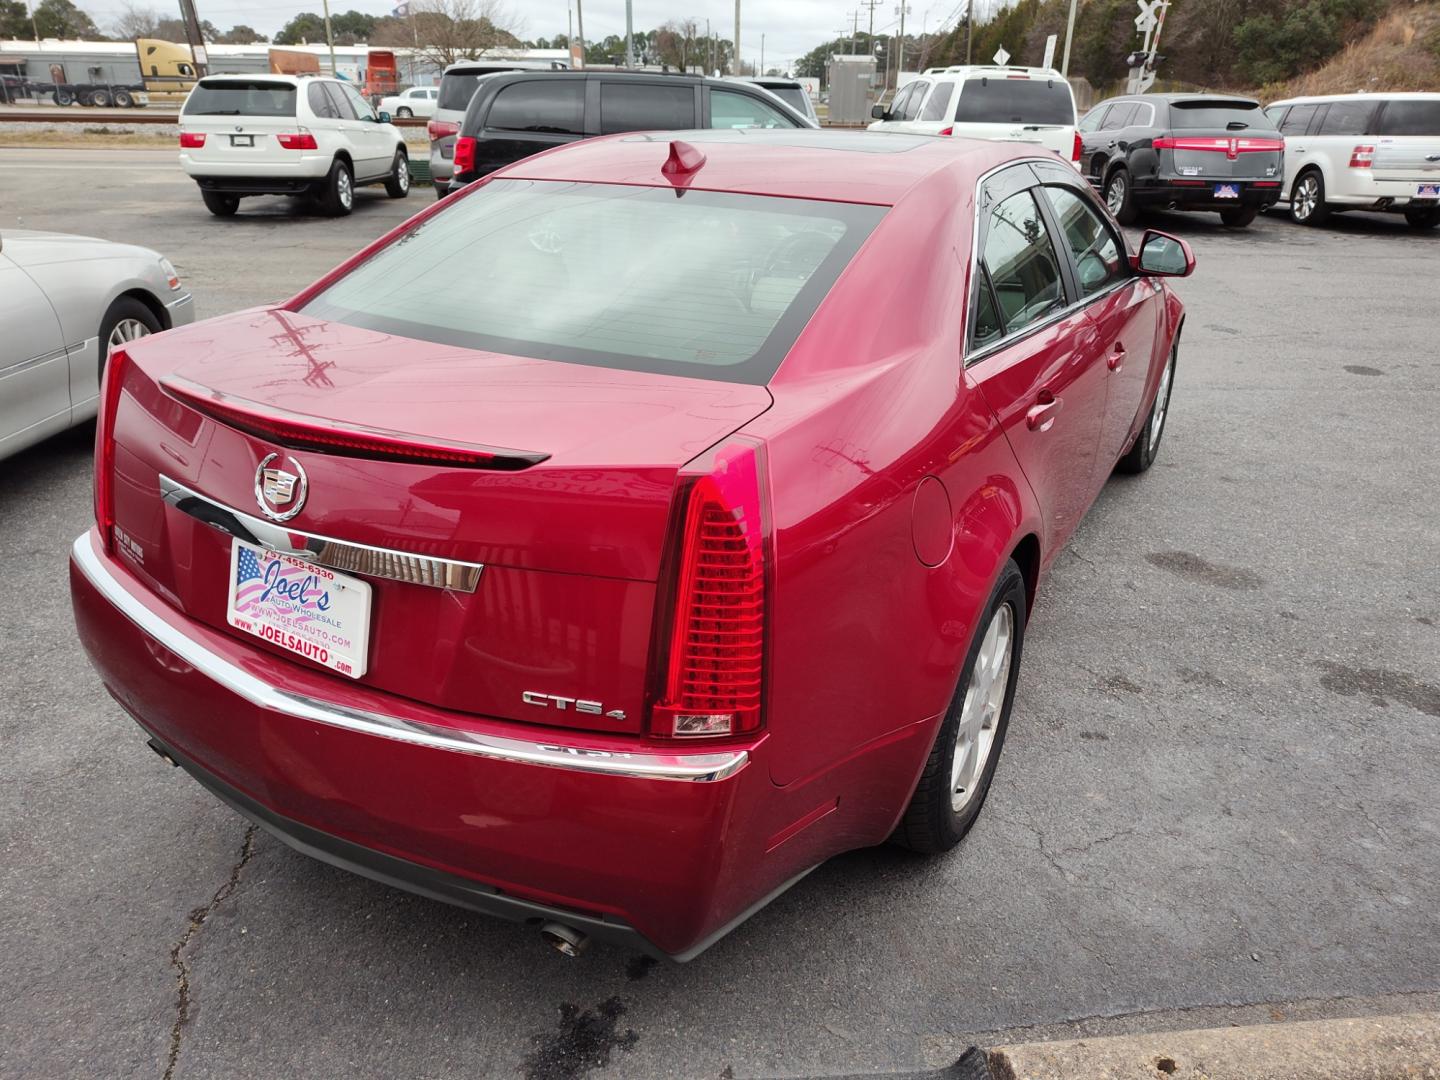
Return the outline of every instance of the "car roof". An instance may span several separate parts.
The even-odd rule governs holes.
[[[1322,103],[1356,100],[1440,100],[1440,92],[1362,92],[1343,94],[1297,96],[1274,101],[1269,107],[1284,105]]]
[[[669,157],[671,141],[685,142],[705,154],[705,162],[683,188],[880,205],[895,205],[909,189],[936,173],[957,168],[973,180],[1002,163],[1035,158],[1060,159],[1029,144],[879,132],[806,129],[709,129],[686,131],[617,134],[570,143],[516,162],[492,174],[493,178],[516,178],[639,185],[663,187],[674,182],[660,170]]]
[[[1169,103],[1181,103],[1191,101],[1212,101],[1216,102],[1258,105],[1259,103],[1255,98],[1219,93],[1187,92],[1160,92],[1134,95],[1118,95],[1106,101],[1121,100],[1155,101]]]
[[[1053,68],[1031,67],[1015,65],[992,65],[954,65],[944,68],[930,68],[921,73],[919,77],[941,77],[964,78],[1002,73],[1012,77],[1047,78],[1068,82],[1065,76]]]
[[[266,72],[243,73],[231,72],[203,76],[198,82],[206,83],[226,81],[235,81],[250,82],[263,81],[296,85],[318,81],[344,81],[333,76],[313,74],[302,75],[284,74],[274,74]]]

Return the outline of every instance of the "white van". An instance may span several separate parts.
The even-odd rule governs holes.
[[[931,68],[901,88],[889,106],[874,105],[870,130],[1040,143],[1073,163],[1078,163],[1081,145],[1076,132],[1076,108],[1070,84],[1056,70],[1039,68],[960,65],[946,68]]]
[[[1318,226],[1334,212],[1349,209],[1402,213],[1411,227],[1428,229],[1440,225],[1440,93],[1402,93],[1398,92],[1300,97],[1274,103],[1263,110],[1285,139],[1283,200],[1288,200],[1292,221]]]

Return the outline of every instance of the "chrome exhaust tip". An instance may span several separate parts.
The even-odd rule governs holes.
[[[540,937],[560,954],[573,958],[578,957],[589,947],[589,936],[572,927],[552,921],[543,924],[539,929]]]
[[[176,768],[178,764],[174,759],[159,743],[152,739],[147,741],[146,745],[164,761],[169,765]]]

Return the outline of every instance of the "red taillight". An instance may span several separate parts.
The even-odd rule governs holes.
[[[94,493],[96,521],[105,551],[113,553],[115,443],[114,437],[115,423],[123,380],[130,361],[124,350],[116,349],[109,353],[102,379],[96,434]]]
[[[683,502],[677,580],[664,683],[651,714],[651,734],[666,737],[721,736],[755,731],[762,726],[761,705],[765,647],[766,563],[768,542],[763,444],[735,436],[687,468],[681,490]]]
[[[179,144],[181,148],[200,148],[204,146],[206,139],[205,133],[191,132],[182,132],[179,137]]]
[[[1072,149],[1072,163],[1079,167],[1082,155],[1083,145],[1083,141],[1078,131],[1074,135]]]
[[[1283,140],[1279,139],[1248,137],[1185,137],[1163,136],[1154,139],[1152,144],[1155,150],[1176,150],[1210,152],[1223,152],[1232,160],[1242,153],[1255,152],[1279,152],[1284,150]]]
[[[1374,159],[1375,145],[1357,145],[1353,148],[1349,163],[1349,168],[1360,168],[1367,169],[1372,168]]]
[[[953,136],[953,126],[948,126],[938,132],[938,135],[943,136]]]
[[[318,145],[313,134],[307,131],[301,131],[296,133],[281,133],[276,135],[277,140],[282,148],[293,150],[311,150],[318,149]]]
[[[161,387],[169,395],[205,415],[245,433],[288,448],[342,456],[409,463],[510,471],[521,470],[549,459],[549,454],[429,439],[311,418],[215,392],[176,376],[162,378]]]
[[[451,122],[436,120],[430,120],[427,124],[427,133],[432,142],[448,136],[459,134],[459,124]]]
[[[474,137],[462,136],[456,140],[454,148],[453,171],[458,174],[472,172],[475,166],[477,145]]]

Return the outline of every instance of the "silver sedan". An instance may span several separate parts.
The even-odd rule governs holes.
[[[0,232],[0,460],[96,415],[100,377],[111,346],[194,321],[193,303],[168,260],[146,248],[73,235],[7,229]]]

